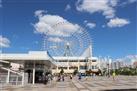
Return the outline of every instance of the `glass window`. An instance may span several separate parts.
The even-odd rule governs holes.
[[[86,66],[80,66],[80,69],[86,69]]]
[[[92,62],[96,62],[96,60],[92,60]]]

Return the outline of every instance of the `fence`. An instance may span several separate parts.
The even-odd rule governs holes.
[[[22,76],[21,76],[17,74],[10,74],[9,83],[9,84],[14,85],[21,85],[22,80]],[[0,84],[6,84],[7,82],[7,74],[5,73],[0,73]]]
[[[9,83],[7,83],[7,78],[8,74],[6,73],[0,73],[0,91],[6,87],[7,86],[14,86],[12,85],[17,86],[21,86],[22,84],[22,76],[17,74],[10,74],[9,81]]]

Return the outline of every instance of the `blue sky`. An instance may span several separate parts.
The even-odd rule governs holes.
[[[42,27],[48,26],[49,28],[50,24],[49,22],[48,24],[48,19],[54,19],[58,21],[63,20],[63,21],[67,21],[71,25],[69,29],[71,29],[75,31],[80,28],[84,28],[89,34],[91,39],[92,39],[93,53],[94,56],[109,56],[113,58],[118,58],[123,57],[129,55],[136,55],[136,44],[137,40],[136,31],[136,4],[135,0],[92,0],[87,4],[86,0],[45,0],[0,0],[0,31],[2,36],[0,36],[1,39],[0,44],[3,52],[7,53],[12,52],[27,52],[30,50],[38,51],[36,50],[42,50],[43,40],[43,35],[51,35],[49,34],[52,33],[46,34],[47,29],[43,30],[42,30],[41,26],[37,24],[43,22],[39,19],[42,19],[42,17],[45,17],[45,21],[47,25],[43,26]],[[49,20],[50,23],[51,21],[54,25],[57,22]],[[99,3],[94,2],[94,1],[98,1]],[[37,13],[36,15],[36,11],[40,11]],[[50,36],[54,36],[53,34]],[[59,34],[58,37],[60,38]]]

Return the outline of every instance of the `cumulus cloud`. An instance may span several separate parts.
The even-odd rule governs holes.
[[[106,26],[107,25],[102,25],[102,28],[105,28]]]
[[[87,23],[86,26],[92,29],[93,28],[97,25],[94,23]]]
[[[129,3],[133,3],[137,1],[136,0],[128,0]]]
[[[97,26],[96,25],[96,24],[92,22],[88,22],[87,20],[84,20],[84,24],[86,24],[86,27],[91,28],[91,29]]]
[[[2,0],[0,0],[0,9],[2,6]]]
[[[126,25],[130,23],[131,22],[126,19],[118,18],[113,18],[115,19],[110,19],[110,20],[107,24],[108,27],[121,27]]]
[[[123,5],[131,4],[137,2],[136,0],[125,0],[125,2],[121,3],[120,6],[125,6]]]
[[[137,55],[129,55],[125,57],[129,58],[135,58],[137,61]]]
[[[87,23],[89,21],[85,20],[84,19],[84,23]]]
[[[66,37],[64,36],[69,36],[73,33],[76,32],[80,33],[80,31],[81,27],[77,24],[71,23],[69,21],[58,15],[44,14],[43,12],[45,11],[41,11],[39,10],[35,12],[35,16],[39,17],[38,18],[38,23],[37,21],[34,25],[35,30],[36,30],[35,32],[48,35],[55,36],[62,36]]]
[[[35,16],[41,17],[44,13],[47,13],[47,11],[42,10],[39,10],[35,11]]]
[[[1,35],[0,36],[0,46],[1,48],[8,47],[10,46],[10,42],[8,38],[4,37]]]
[[[62,42],[64,40],[58,37],[51,37],[47,39],[49,40],[47,41],[56,42]]]
[[[106,18],[113,18],[115,15],[115,9],[114,9],[117,4],[119,0],[78,0],[76,4],[76,8],[77,10],[83,12],[81,11],[92,13],[90,14],[98,12],[103,14]]]
[[[66,11],[71,9],[71,7],[68,3],[65,8],[65,12]]]

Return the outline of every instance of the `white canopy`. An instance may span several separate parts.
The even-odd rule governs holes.
[[[34,62],[32,61],[43,63],[49,63],[55,65],[55,62],[52,57],[51,59],[51,56],[49,56],[47,51],[31,51],[28,53],[0,53],[0,60],[7,61],[15,63],[19,63],[30,62]]]

